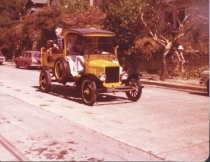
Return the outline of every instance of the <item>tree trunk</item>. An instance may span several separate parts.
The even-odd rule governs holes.
[[[165,51],[162,55],[162,70],[160,71],[162,71],[160,79],[161,81],[165,81],[165,80],[168,76],[167,64],[166,59],[167,53],[170,51]]]

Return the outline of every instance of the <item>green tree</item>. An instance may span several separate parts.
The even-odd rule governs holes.
[[[103,23],[103,19],[105,18],[105,14],[102,11],[95,7],[90,7],[86,0],[62,0],[61,4],[57,5],[48,6],[38,10],[30,15],[25,15],[21,17],[21,19],[15,21],[11,26],[12,31],[21,36],[14,42],[22,42],[22,49],[31,49],[33,48],[38,50],[45,45],[47,39],[56,39],[55,30],[56,27],[62,27],[64,30],[73,28],[84,27],[101,27]],[[7,35],[5,31],[2,37],[3,42],[0,42],[5,45],[9,37]],[[9,9],[12,7],[8,7]],[[21,41],[18,40],[21,39]]]
[[[25,13],[24,6],[26,2],[26,0],[9,0],[11,1],[5,0],[1,0],[0,3],[0,19],[1,19],[0,23],[0,27],[7,27],[11,24],[17,21],[18,20],[20,20]]]
[[[88,1],[86,0],[61,0],[60,5],[61,3],[61,6],[65,12],[70,12],[72,13],[80,11],[89,10],[90,6]]]
[[[18,24],[19,20],[21,20],[23,16],[25,13],[24,7],[26,0],[9,0],[11,1],[5,0],[1,0],[0,3],[0,45],[0,50],[3,50],[4,54],[9,58],[13,57],[12,56],[12,54],[16,46],[17,42],[20,38],[20,34],[16,32],[17,31],[12,29],[14,26]],[[12,38],[12,43],[11,41]]]
[[[141,16],[140,7],[144,1],[145,0],[120,0],[115,3],[110,3],[109,0],[105,0],[103,7],[102,5],[102,9],[107,15],[104,25],[106,29],[113,31],[117,34],[117,38],[116,41],[119,46],[119,50],[122,52],[126,52],[133,45],[137,35],[141,35],[142,33],[143,26],[141,21],[140,20]]]

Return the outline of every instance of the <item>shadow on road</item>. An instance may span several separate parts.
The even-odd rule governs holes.
[[[82,104],[83,104],[82,99],[80,93],[80,89],[73,87],[75,86],[65,85],[53,85],[52,83],[50,92],[47,93],[49,94],[66,99]],[[99,94],[97,98],[96,104],[94,106],[108,105],[129,103],[132,101],[130,101],[125,97],[123,97],[112,94],[108,93],[110,94]],[[36,91],[42,92],[39,90],[39,86],[33,86],[31,87],[36,88]]]

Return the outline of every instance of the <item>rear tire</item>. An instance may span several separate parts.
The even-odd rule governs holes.
[[[25,62],[24,67],[27,69],[29,69],[29,65],[26,63]]]
[[[47,70],[42,70],[40,74],[39,80],[40,90],[44,92],[49,92],[51,88],[51,76],[49,71]]]

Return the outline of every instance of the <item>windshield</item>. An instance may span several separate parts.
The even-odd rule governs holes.
[[[38,53],[33,53],[33,57],[35,58],[39,58],[40,57],[40,53],[36,52]]]
[[[97,36],[99,37],[93,36],[82,36],[74,34],[68,34],[66,38],[67,42],[66,44],[67,50],[67,55],[75,55],[94,54],[112,54],[114,53],[113,38],[115,37],[105,37]]]
[[[113,54],[114,50],[113,43],[113,37],[89,37],[91,38],[86,38],[85,44],[87,52],[89,53],[87,54]]]

